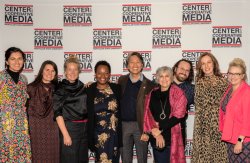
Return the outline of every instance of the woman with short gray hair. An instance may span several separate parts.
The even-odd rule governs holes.
[[[185,115],[186,111],[187,100],[183,91],[177,86],[173,82],[173,73],[171,67],[164,66],[157,69],[156,74],[156,81],[160,86],[154,89],[150,93],[146,98],[145,102],[144,129],[144,133],[140,139],[147,142],[150,136],[150,141],[153,148],[153,152],[154,158],[156,163],[168,163],[173,162],[184,163],[186,162],[184,154],[184,147],[182,138],[180,122]]]

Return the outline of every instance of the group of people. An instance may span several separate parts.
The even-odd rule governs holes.
[[[225,163],[230,162],[250,162],[250,124],[247,119],[250,115],[250,87],[247,83],[246,65],[242,59],[236,58],[229,64],[227,79],[221,74],[218,61],[211,53],[203,53],[199,58],[196,68],[196,77],[194,86],[194,72],[191,61],[180,59],[173,67],[163,66],[157,69],[154,82],[148,79],[142,73],[144,64],[142,56],[136,52],[131,53],[127,59],[127,66],[129,73],[120,77],[117,83],[110,83],[111,65],[106,61],[98,61],[94,68],[96,82],[89,84],[84,84],[79,80],[80,66],[78,59],[70,56],[64,63],[64,71],[65,79],[59,82],[57,77],[58,73],[57,66],[54,62],[48,60],[42,63],[41,67],[34,81],[27,85],[25,77],[21,74],[24,64],[25,56],[22,50],[12,46],[5,53],[5,63],[6,69],[0,72],[0,162],[17,162],[24,163],[35,162],[88,163],[88,149],[95,153],[95,162],[106,163],[119,163],[120,157],[123,163],[133,163],[133,147],[135,146],[138,163],[146,163],[148,156],[148,142],[152,145],[155,163],[186,163],[184,151],[186,140],[186,125],[187,113],[191,105],[195,104],[195,117],[193,139],[192,162],[196,163],[215,162]]]

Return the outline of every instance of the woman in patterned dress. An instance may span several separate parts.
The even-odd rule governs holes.
[[[250,114],[250,86],[246,82],[247,77],[246,70],[246,66],[243,60],[239,58],[235,58],[229,65],[228,74],[228,79],[230,83],[228,88],[221,101],[219,128],[222,133],[222,140],[227,142],[228,152],[228,158],[230,163],[242,162],[246,163],[250,163],[250,124],[249,120]]]
[[[228,163],[226,145],[225,143],[221,141],[221,134],[218,129],[220,100],[222,97],[226,89],[228,84],[225,78],[221,75],[218,62],[214,56],[210,53],[203,53],[199,58],[197,66],[197,70],[195,90],[195,115],[194,130],[193,139],[192,162],[195,163]]]
[[[88,99],[88,103],[89,137],[89,146],[90,150],[94,152],[96,157],[96,162],[115,163],[119,163],[119,146],[120,148],[122,143],[121,134],[122,136],[121,130],[121,126],[119,105],[120,93],[120,89],[119,85],[109,82],[111,68],[109,63],[105,61],[98,61],[95,66],[95,74],[97,82],[93,83],[87,90]]]
[[[39,71],[37,76],[33,82],[28,85],[28,90],[29,98],[28,105],[29,103],[28,111],[28,115],[30,134],[31,139],[32,159],[33,162],[48,162],[59,163],[59,134],[58,127],[56,123],[53,119],[53,108],[52,101],[53,103],[52,94],[58,82],[57,76],[58,74],[57,66],[54,62],[47,60],[42,65]]]
[[[0,72],[0,162],[10,162],[27,163],[31,162],[31,158],[30,139],[28,129],[28,125],[26,109],[25,105],[28,97],[27,91],[27,84],[24,76],[20,74],[23,68],[25,56],[24,52],[19,49],[20,48],[12,47],[6,51],[5,56],[5,63],[6,69]]]

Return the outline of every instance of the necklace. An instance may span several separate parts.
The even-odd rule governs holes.
[[[164,111],[166,106],[167,100],[167,98],[164,104],[164,107],[163,107],[161,99],[160,102],[162,111],[159,117],[160,117],[161,120],[164,120],[166,117],[165,111]]]

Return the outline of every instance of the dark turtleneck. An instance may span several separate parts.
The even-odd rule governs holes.
[[[8,69],[6,70],[16,84],[17,84],[19,80],[20,72],[15,72]]]

